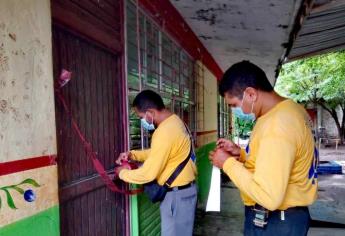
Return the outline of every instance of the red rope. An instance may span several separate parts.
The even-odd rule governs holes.
[[[97,157],[97,154],[93,151],[92,146],[86,139],[82,132],[81,131],[69,108],[65,99],[60,90],[61,88],[59,89],[55,89],[55,92],[58,98],[62,104],[66,113],[70,116],[72,124],[72,126],[74,130],[77,134],[83,145],[86,152],[86,155],[91,159],[95,169],[101,177],[104,182],[106,185],[111,191],[129,195],[132,195],[137,194],[142,192],[143,190],[142,188],[138,189],[130,190],[124,190],[115,185],[113,181],[109,176],[105,170],[104,166],[101,163]]]

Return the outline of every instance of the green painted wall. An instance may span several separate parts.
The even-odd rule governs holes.
[[[131,197],[131,236],[160,236],[160,219],[159,204],[152,204],[144,194],[139,194],[139,195]],[[215,148],[215,142],[208,144],[196,150],[197,161],[196,163],[198,171],[197,183],[198,185],[198,206],[204,209],[207,199],[210,186],[211,175],[212,171],[212,166],[208,159],[209,152]]]
[[[130,198],[131,214],[130,212],[131,219],[130,223],[131,229],[131,236],[139,236],[139,227],[138,210],[138,199],[137,195],[132,195]]]
[[[139,236],[159,236],[160,234],[160,216],[159,203],[154,204],[147,198],[145,194],[142,194],[138,195],[138,201],[139,227]]]
[[[9,225],[3,226],[5,227],[0,228],[0,235],[3,236],[60,236],[59,227],[59,208],[60,207],[56,206],[24,219],[18,221]]]
[[[216,145],[217,144],[214,142],[207,144],[197,149],[196,152],[197,159],[196,163],[198,171],[197,181],[198,189],[198,207],[202,209],[205,209],[209,192],[211,179],[212,171],[212,166],[208,158],[209,154],[210,151],[214,150],[216,146]]]
[[[159,203],[154,204],[150,202],[144,193],[132,196],[131,197],[131,236],[160,236],[160,220]],[[132,185],[132,188],[136,189],[140,187],[139,185]]]

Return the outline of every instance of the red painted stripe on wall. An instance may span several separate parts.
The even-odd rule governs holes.
[[[217,79],[221,79],[223,72],[215,60],[199,39],[194,33],[187,23],[184,19],[172,4],[169,0],[139,0],[139,4],[146,10],[150,13],[151,17],[159,24],[170,34],[174,37],[176,41],[180,43],[183,48],[196,60],[200,60],[215,76]]]
[[[37,157],[26,159],[13,161],[2,163],[0,163],[0,176],[28,170],[52,165],[56,165],[56,155],[48,155],[50,156],[45,156]]]

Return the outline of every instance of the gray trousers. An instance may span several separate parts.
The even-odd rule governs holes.
[[[161,202],[160,206],[161,222],[161,236],[192,236],[193,232],[195,213],[196,204],[197,200],[197,189],[195,184],[190,187],[185,189],[175,191],[171,191],[166,194],[165,199]]]

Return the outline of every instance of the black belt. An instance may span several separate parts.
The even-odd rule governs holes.
[[[167,192],[168,190],[168,192],[171,191],[176,191],[188,188],[194,185],[194,181],[193,181],[188,184],[180,186],[172,187],[173,188],[168,188]]]
[[[252,209],[255,210],[263,211],[269,213],[267,212],[271,212],[269,210],[262,206],[258,204],[254,204],[256,205],[252,206]]]
[[[276,212],[285,211],[285,212],[301,209],[307,208],[307,206],[299,206],[287,208],[286,210],[279,210],[271,211],[262,206],[258,204],[253,205],[255,206],[250,206],[251,209],[255,211],[255,210],[259,211],[263,211],[268,213],[271,212]]]
[[[289,214],[293,212],[294,211],[308,211],[308,207],[306,206],[298,206],[289,208],[285,210],[278,210],[270,211],[264,207],[258,204],[253,205],[255,206],[246,206],[246,210],[249,209],[253,211],[254,217],[253,222],[254,226],[261,228],[265,228],[268,223],[269,214],[270,215],[274,217],[275,216],[280,216],[281,221],[285,220],[285,212]]]

